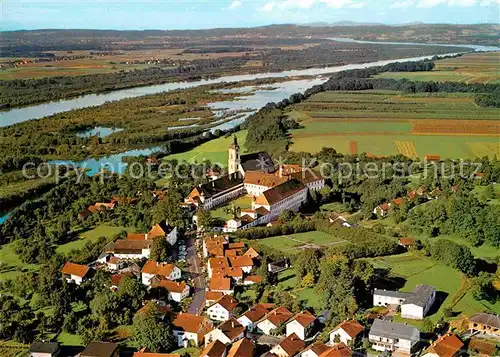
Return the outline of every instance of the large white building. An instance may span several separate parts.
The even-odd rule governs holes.
[[[411,354],[414,350],[420,339],[420,331],[414,327],[405,324],[392,322],[378,319],[375,319],[369,333],[369,340],[372,344],[372,349],[383,352],[386,351],[394,352],[396,351],[405,354]]]
[[[401,292],[382,289],[374,289],[374,295],[373,306],[383,306],[396,308],[401,307],[401,317],[411,319],[423,319],[435,301],[436,295],[436,290],[431,286],[421,284],[423,285],[417,285],[415,289],[411,292]]]
[[[223,231],[230,232],[268,223],[274,220],[285,210],[297,211],[307,199],[308,190],[318,190],[324,187],[326,181],[320,174],[312,170],[303,168],[298,165],[275,165],[267,153],[263,152],[241,155],[236,138],[229,148],[228,157],[228,174],[210,182],[194,188],[184,201],[204,209],[209,209],[242,195],[247,194],[253,198],[251,209],[241,212],[240,217],[236,217],[227,221]]]

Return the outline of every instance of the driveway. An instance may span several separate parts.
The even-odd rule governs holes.
[[[193,280],[193,284],[194,292],[192,301],[188,309],[188,312],[194,314],[200,314],[203,309],[205,299],[205,295],[206,281],[202,271],[202,264],[197,254],[196,249],[194,244],[195,238],[190,236],[187,240],[186,254],[186,258],[189,268],[190,275]]]

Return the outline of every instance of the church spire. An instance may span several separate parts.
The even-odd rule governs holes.
[[[240,162],[240,158],[239,147],[236,136],[234,136],[233,139],[233,143],[229,146],[228,155],[228,173],[231,174],[236,173],[234,172],[239,172]]]

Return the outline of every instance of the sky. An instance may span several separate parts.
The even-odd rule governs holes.
[[[38,29],[43,28],[80,29],[126,29],[131,30],[154,29],[194,29],[224,27],[248,27],[287,23],[305,24],[305,23],[350,21],[368,23],[398,24],[415,22],[436,23],[500,23],[500,0],[264,0],[48,0],[0,0],[0,30]]]

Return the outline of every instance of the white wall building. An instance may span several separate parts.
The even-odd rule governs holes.
[[[372,344],[373,349],[381,352],[388,351],[392,352],[397,351],[408,354],[413,352],[420,339],[420,331],[414,327],[404,324],[391,322],[378,319],[375,319],[369,333],[369,340]]]
[[[157,262],[148,260],[141,270],[141,279],[143,284],[147,286],[152,286],[152,280],[155,276],[160,280],[164,279],[169,280],[177,280],[181,278],[182,272],[179,268],[172,264],[166,263]]]
[[[313,329],[316,320],[315,316],[307,311],[295,315],[286,325],[286,336],[289,336],[293,334],[297,335],[301,340],[305,340],[309,336]]]
[[[374,290],[373,305],[376,306],[397,307],[401,307],[401,315],[403,318],[416,319],[423,319],[435,301],[436,295],[436,291],[432,286],[426,285],[417,285],[415,289],[411,292],[404,292],[376,289]]]
[[[225,295],[207,309],[207,315],[211,320],[216,321],[227,321],[233,317],[233,310],[237,307],[238,303],[236,299],[229,295]]]

